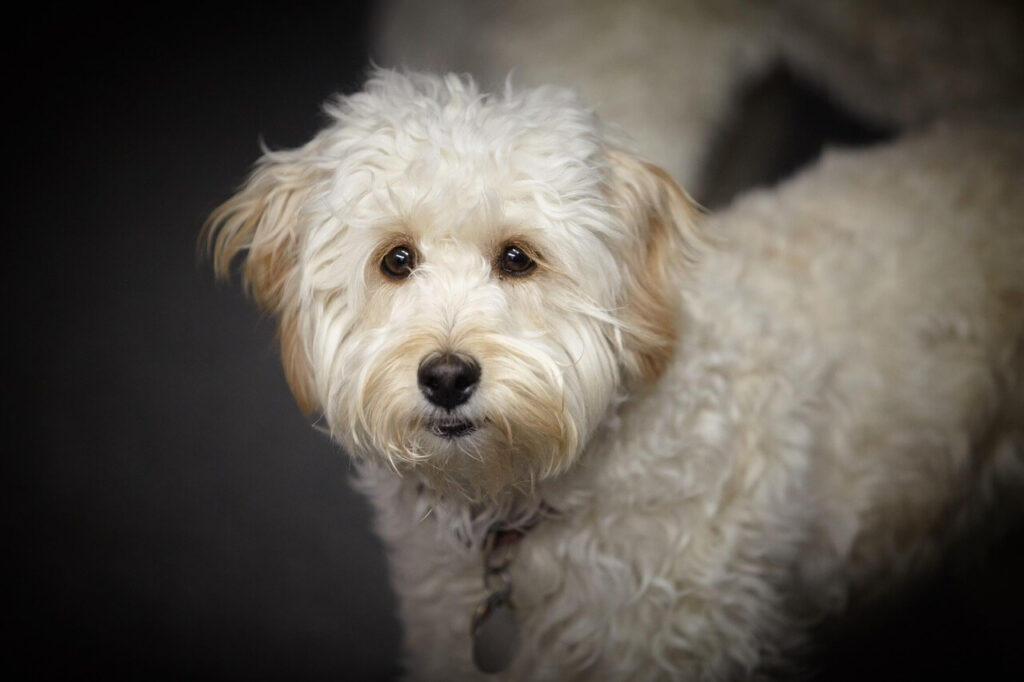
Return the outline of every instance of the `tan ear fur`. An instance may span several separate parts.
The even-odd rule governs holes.
[[[308,414],[319,408],[314,396],[311,369],[298,335],[298,245],[303,206],[312,188],[319,180],[319,172],[304,163],[281,161],[268,153],[258,164],[240,191],[212,212],[203,227],[199,242],[212,257],[215,272],[219,278],[229,278],[232,262],[239,253],[246,253],[242,270],[243,284],[260,307],[277,315],[280,347],[286,379],[301,409]]]
[[[673,356],[679,332],[680,300],[687,270],[693,267],[708,244],[699,230],[701,209],[661,168],[612,149],[609,153],[612,166],[611,200],[624,211],[624,217],[635,236],[635,245],[623,258],[625,293],[620,319],[622,323],[626,377],[629,382],[652,383],[663,374]]]

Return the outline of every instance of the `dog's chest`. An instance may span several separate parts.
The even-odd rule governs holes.
[[[658,660],[651,653],[653,647],[685,667],[687,657],[683,651],[658,642],[668,633],[683,642],[685,628],[688,647],[714,638],[711,632],[698,632],[699,617],[715,606],[699,595],[712,593],[710,585],[728,561],[729,544],[688,529],[662,509],[616,515],[598,505],[542,521],[519,541],[515,557],[509,565],[510,595],[489,625],[487,645],[498,659],[515,653],[508,675],[529,670],[530,679],[570,679],[589,670],[614,670],[627,664],[634,670]],[[441,540],[435,533],[445,531],[429,519],[404,532],[405,542],[389,541],[392,577],[399,603],[412,679],[483,679],[473,663],[473,620],[491,593],[485,581],[485,557],[479,548]]]

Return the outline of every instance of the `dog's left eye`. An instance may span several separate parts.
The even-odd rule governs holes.
[[[381,262],[381,269],[384,274],[394,279],[403,279],[409,276],[415,266],[415,254],[409,246],[401,245],[393,248],[385,254]]]
[[[517,246],[513,245],[506,245],[499,257],[498,264],[503,274],[515,277],[521,277],[527,275],[535,268],[536,263],[524,250]]]

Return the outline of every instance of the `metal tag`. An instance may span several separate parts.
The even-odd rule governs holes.
[[[477,668],[484,673],[497,673],[507,668],[514,658],[520,644],[519,624],[512,606],[506,597],[499,595],[494,595],[481,604],[473,620],[472,628],[473,660]]]

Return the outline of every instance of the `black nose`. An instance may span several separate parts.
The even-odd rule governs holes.
[[[427,356],[420,365],[418,371],[418,381],[421,392],[432,404],[450,410],[466,402],[473,393],[480,379],[480,366],[471,358],[451,353]]]

